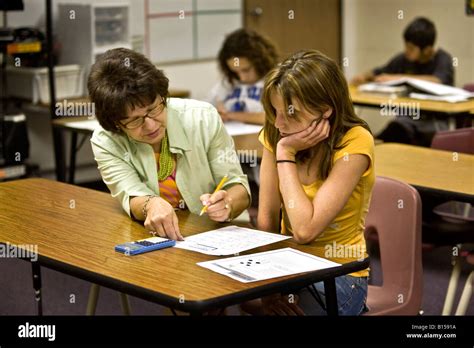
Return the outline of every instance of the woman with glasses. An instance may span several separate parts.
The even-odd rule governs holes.
[[[161,236],[177,240],[182,240],[175,209],[187,209],[198,215],[204,204],[208,206],[207,213],[210,219],[221,222],[233,219],[242,214],[250,204],[250,191],[247,178],[242,172],[232,139],[227,133],[216,109],[210,104],[188,99],[168,98],[168,78],[144,56],[131,50],[120,48],[107,51],[92,67],[88,82],[88,89],[91,100],[95,105],[96,115],[101,127],[95,131],[91,139],[93,152],[103,179],[113,196],[118,199],[129,216],[143,222],[146,229]],[[226,174],[228,178],[221,190],[211,194]]]

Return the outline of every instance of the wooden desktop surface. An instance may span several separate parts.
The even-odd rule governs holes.
[[[162,304],[175,304],[181,298],[188,303],[194,301],[198,304],[202,301],[231,296],[237,292],[251,291],[266,285],[271,294],[271,286],[297,276],[291,276],[244,284],[196,265],[197,262],[215,259],[217,257],[175,248],[169,248],[158,251],[135,256],[126,256],[113,250],[116,244],[150,237],[141,224],[130,219],[123,211],[118,202],[107,193],[100,192],[54,181],[36,178],[0,183],[0,210],[2,214],[0,220],[0,242],[15,244],[30,244],[37,245],[40,259],[49,260],[48,266],[59,263],[60,267],[50,267],[58,270],[71,269],[77,271],[70,273],[91,281],[104,278],[110,282],[95,281],[99,284],[109,286],[113,283],[117,290],[137,295],[129,289],[139,288],[142,293],[159,294]],[[209,220],[206,216],[201,217],[185,212],[178,212],[180,230],[183,236],[189,236],[201,232],[222,227],[226,225]],[[290,247],[311,253],[312,248],[308,246],[301,246],[290,240],[255,249],[250,252],[263,251],[284,247]]]
[[[454,103],[439,101],[433,101],[416,99],[404,97],[390,98],[389,96],[381,95],[365,92],[360,92],[357,88],[357,86],[350,85],[349,90],[353,104],[360,105],[375,106],[380,107],[381,103],[386,103],[390,100],[397,103],[417,103],[420,107],[421,110],[438,112],[447,114],[458,113],[467,113],[471,110],[474,110],[474,98],[464,102]]]
[[[412,185],[467,195],[474,195],[474,155],[457,153],[457,161],[453,152],[437,150],[429,148],[393,143],[384,143],[379,145],[375,146],[375,165],[376,175],[389,177],[403,181]]]

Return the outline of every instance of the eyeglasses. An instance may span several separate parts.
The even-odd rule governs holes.
[[[139,116],[132,120],[128,122],[124,123],[120,122],[125,128],[130,129],[136,129],[140,127],[144,124],[146,116],[152,119],[156,119],[163,111],[165,107],[164,101],[163,101],[143,116]]]

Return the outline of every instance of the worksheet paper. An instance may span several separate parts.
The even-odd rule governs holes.
[[[341,266],[340,264],[302,252],[298,250],[290,248],[284,248],[275,250],[247,255],[197,263],[200,266],[229,277],[244,283],[259,281],[274,278],[306,272]]]
[[[205,254],[218,256],[225,255],[231,255],[262,246],[278,242],[290,238],[289,236],[235,226],[229,226],[219,229],[201,233],[187,237],[182,241],[177,241],[175,248],[187,249]]]

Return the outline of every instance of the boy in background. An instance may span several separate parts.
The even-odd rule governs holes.
[[[435,49],[434,45],[436,38],[436,30],[432,21],[423,17],[418,17],[413,20],[404,31],[405,51],[396,55],[386,65],[354,77],[351,83],[357,85],[371,81],[380,82],[395,80],[408,77],[454,86],[454,71],[451,55],[441,48]],[[437,131],[447,129],[447,119],[435,119],[433,115],[423,113],[420,119],[414,120],[409,117],[397,117],[376,137],[386,142],[395,142],[430,146],[433,135]]]

